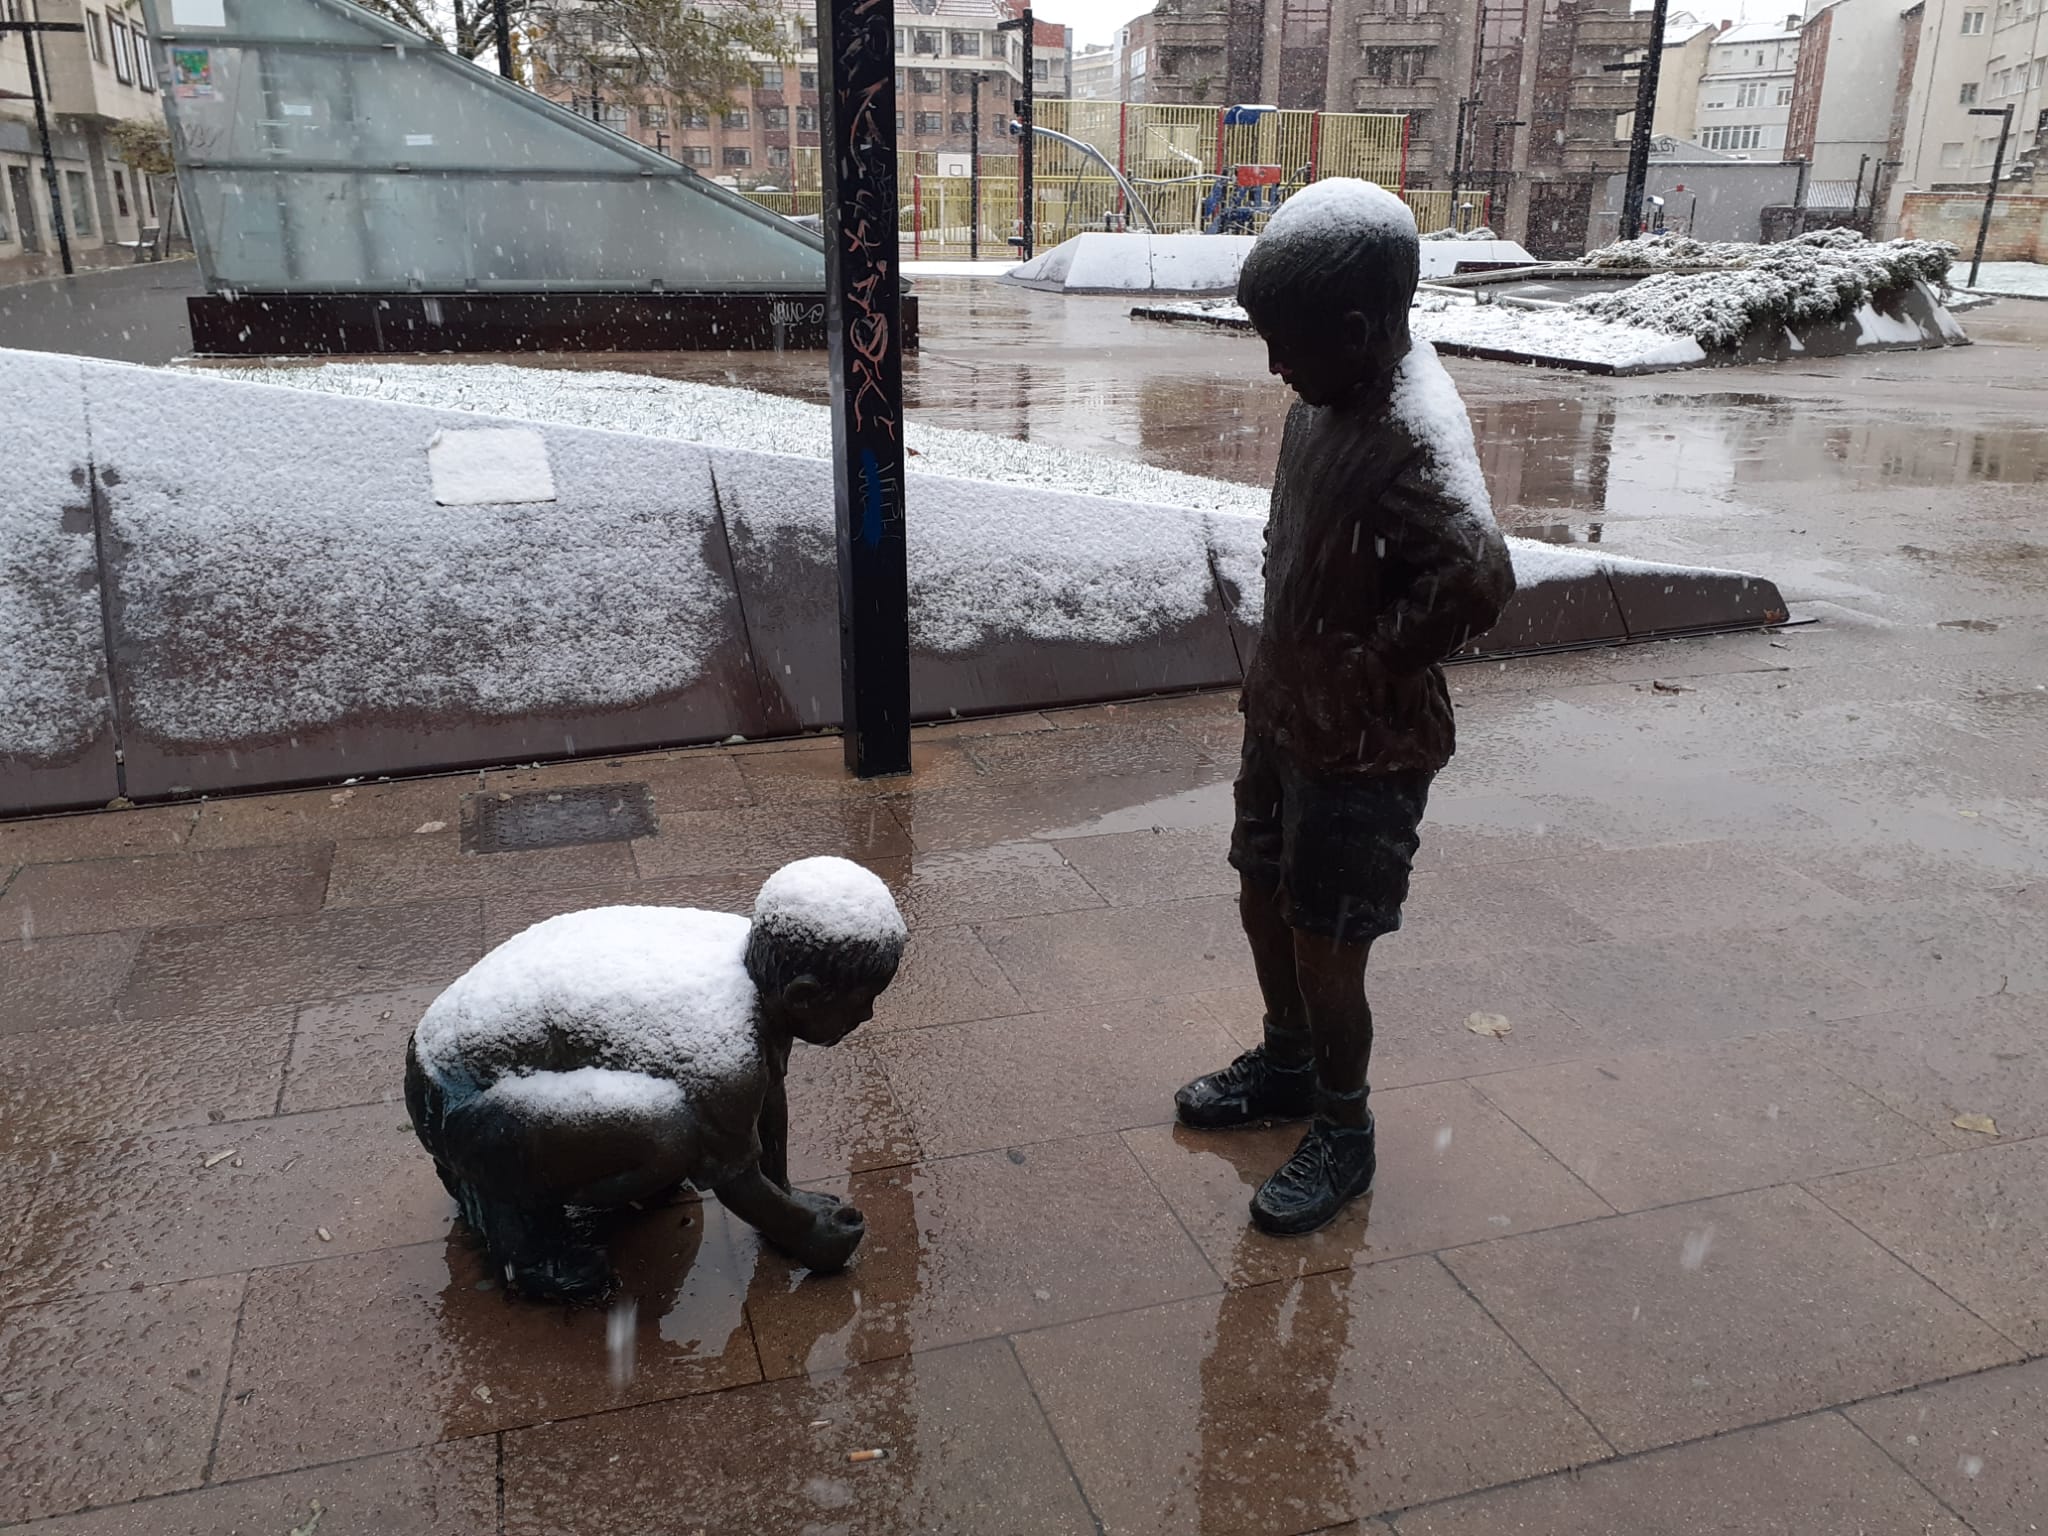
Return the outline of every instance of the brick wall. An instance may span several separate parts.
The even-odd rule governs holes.
[[[1982,195],[1955,193],[1907,193],[1903,200],[1899,233],[1908,238],[1952,240],[1967,255],[1974,247],[1984,203]],[[2007,196],[2003,194],[1997,199],[1984,257],[1994,261],[2031,261],[2048,263],[2048,195]]]

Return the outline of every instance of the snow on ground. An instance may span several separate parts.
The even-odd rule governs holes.
[[[807,458],[826,458],[831,447],[829,408],[750,390],[623,373],[567,371],[497,364],[348,363],[305,367],[237,367],[204,370],[213,376],[418,405],[660,437]],[[921,426],[913,416],[904,429],[911,471],[1189,508],[1195,511],[1264,514],[1268,497],[1263,489],[964,430]]]
[[[1648,329],[1595,319],[1571,309],[1535,310],[1424,294],[1411,316],[1411,334],[1432,344],[1471,347],[1519,353],[1540,361],[1602,365],[1624,370],[1650,370],[1681,367],[1704,361],[1705,353],[1694,340]],[[1241,307],[1224,300],[1158,305],[1158,309],[1231,326],[1249,323]]]
[[[2048,265],[2028,262],[1985,262],[1981,266],[1977,282],[1971,292],[2048,299]],[[1960,260],[1950,268],[1949,282],[1961,289],[1969,281],[1970,263]]]

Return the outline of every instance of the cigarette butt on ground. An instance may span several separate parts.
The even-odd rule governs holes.
[[[876,1448],[855,1451],[848,1453],[847,1459],[849,1463],[861,1463],[872,1462],[886,1459],[888,1452],[884,1449]]]

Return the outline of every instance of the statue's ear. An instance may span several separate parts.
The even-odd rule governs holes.
[[[824,989],[816,977],[806,974],[792,979],[782,986],[780,997],[782,1005],[789,1009],[802,1009],[814,1004]]]

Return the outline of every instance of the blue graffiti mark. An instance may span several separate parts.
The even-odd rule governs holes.
[[[860,465],[863,495],[862,519],[860,534],[863,542],[870,547],[877,547],[882,539],[884,516],[884,496],[879,462],[871,449],[862,449]]]

